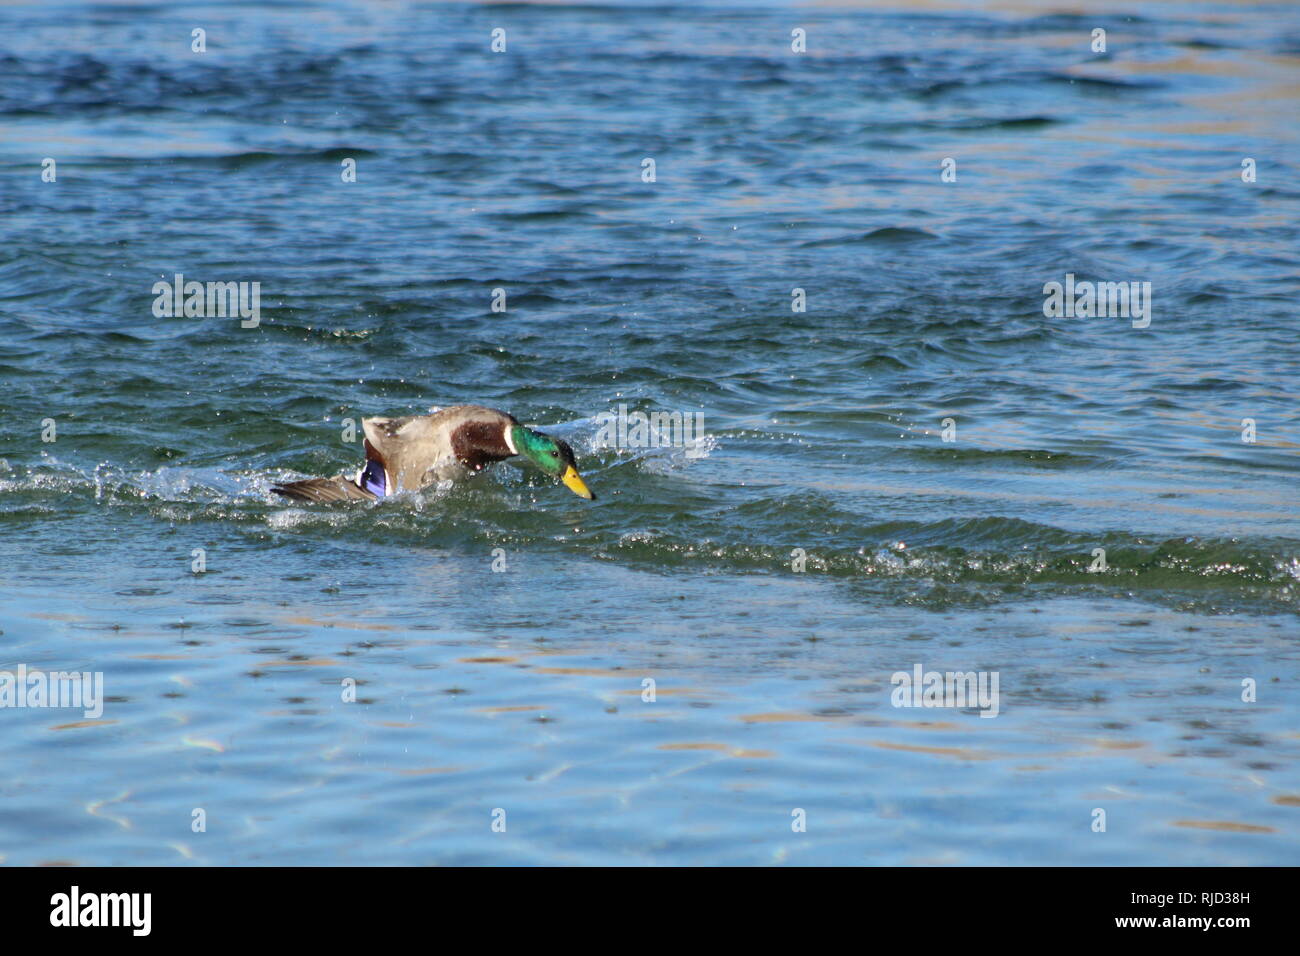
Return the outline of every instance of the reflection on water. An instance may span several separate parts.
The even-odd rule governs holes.
[[[1278,681],[1261,673],[1260,700],[1248,706],[1237,697],[1242,673],[1258,672],[1260,655],[1281,657],[1274,670],[1295,674],[1294,638],[1280,623],[1167,612],[1138,614],[1126,603],[1055,599],[1037,605],[918,617],[901,609],[866,618],[824,596],[815,639],[751,623],[674,633],[598,597],[624,574],[596,572],[589,595],[597,621],[579,619],[565,635],[380,630],[342,613],[303,621],[301,633],[258,622],[241,635],[221,614],[191,619],[182,640],[165,628],[110,629],[104,623],[4,622],[34,637],[19,653],[39,657],[38,645],[75,645],[87,656],[110,635],[117,656],[106,678],[117,719],[65,722],[48,712],[12,712],[17,767],[8,802],[15,815],[37,821],[74,799],[87,819],[62,822],[40,845],[9,845],[7,856],[24,864],[124,852],[137,861],[213,863],[562,862],[1025,863],[1068,857],[1080,863],[1142,863],[1158,840],[1170,862],[1283,860],[1294,854],[1297,749],[1290,700],[1278,698]],[[974,662],[1001,671],[1001,714],[985,721],[974,711],[900,710],[891,706],[889,674],[918,660],[933,670],[968,666]],[[797,606],[833,584],[787,580],[766,583],[767,607]],[[685,613],[706,603],[712,582],[679,581]],[[190,810],[199,805],[207,812],[208,832],[189,833]],[[270,621],[277,608],[244,606],[240,615]],[[1107,833],[1089,830],[1095,807],[1107,808]],[[507,833],[493,833],[490,813],[505,809]],[[790,832],[794,809],[806,811],[807,832]],[[355,682],[355,702],[343,702],[347,679]]]

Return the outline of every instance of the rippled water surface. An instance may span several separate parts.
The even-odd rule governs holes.
[[[16,4],[0,11],[0,668],[102,672],[107,700],[99,720],[72,709],[0,709],[0,860],[13,864],[847,863],[862,864],[1294,864],[1300,861],[1300,523],[1297,519],[1300,14],[1292,4],[1120,3],[1084,16],[1042,1],[971,12],[939,3],[908,12],[852,5],[484,5],[321,2],[218,6]],[[344,421],[466,401],[498,406],[571,441],[598,502],[584,502],[535,472],[509,465],[469,482],[355,507],[294,505],[269,493],[272,482],[356,467]],[[201,281],[260,281],[261,319],[155,317],[153,283],[179,273]],[[1044,317],[1044,283],[1077,279],[1152,283],[1151,321]],[[997,673],[999,711],[893,707],[891,675],[915,668]],[[706,436],[687,447],[625,448],[604,440],[598,415],[618,407],[702,414]]]

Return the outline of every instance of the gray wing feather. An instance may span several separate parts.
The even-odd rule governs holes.
[[[355,483],[343,476],[339,476],[330,479],[316,478],[286,483],[272,487],[272,491],[284,497],[311,502],[338,502],[358,500],[376,500],[375,495],[358,487]]]

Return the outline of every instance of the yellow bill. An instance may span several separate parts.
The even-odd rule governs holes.
[[[581,477],[573,466],[569,464],[561,477],[562,483],[577,495],[589,500],[594,500],[595,496],[589,489]]]

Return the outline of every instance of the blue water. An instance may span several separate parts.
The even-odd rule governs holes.
[[[1295,864],[1300,862],[1300,608],[1297,79],[1300,19],[1294,4],[1134,3],[1083,16],[1039,0],[976,12],[941,2],[913,11],[837,6],[328,3],[20,5],[0,7],[0,666],[103,674],[104,711],[0,707],[0,861],[11,864]],[[571,442],[596,503],[522,467],[375,503],[330,507],[282,501],[272,483],[357,467],[344,422],[469,401],[500,407]],[[261,283],[261,319],[155,316],[153,284],[175,276]],[[891,675],[916,667],[998,675],[999,711],[893,706]],[[1151,282],[1151,320],[1044,316],[1044,283]],[[619,448],[600,433],[600,414],[618,408],[702,414],[706,435],[684,446]]]

